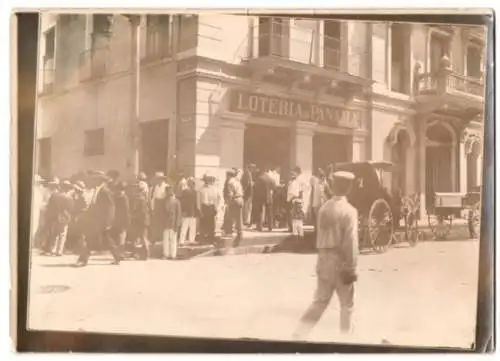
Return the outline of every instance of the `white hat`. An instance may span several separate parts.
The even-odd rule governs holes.
[[[348,180],[353,180],[355,179],[355,175],[353,173],[345,171],[338,171],[333,174],[334,179],[335,178],[338,178]]]

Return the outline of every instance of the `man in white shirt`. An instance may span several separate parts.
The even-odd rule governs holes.
[[[351,319],[354,303],[354,284],[357,279],[356,271],[357,265],[357,257],[359,252],[358,231],[358,212],[347,200],[346,196],[349,192],[354,175],[348,172],[336,172],[333,176],[333,188],[334,196],[320,208],[318,216],[318,229],[316,245],[318,250],[318,256],[316,269],[317,275],[317,286],[313,302],[302,317],[294,335],[294,339],[304,339],[320,319],[329,304],[335,292],[338,296],[340,307],[340,329],[342,333],[348,333],[351,329]]]
[[[152,186],[150,190],[150,206],[152,211],[151,228],[151,237],[153,242],[163,242],[163,235],[165,219],[165,201],[167,193],[166,192],[167,185],[165,176],[163,172],[157,172],[154,177]]]

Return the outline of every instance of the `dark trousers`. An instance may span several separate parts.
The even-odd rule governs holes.
[[[272,203],[266,203],[258,200],[254,204],[256,208],[256,215],[257,229],[262,231],[263,225],[267,225],[268,230],[271,231],[273,230],[274,216],[274,208]]]
[[[141,226],[135,225],[131,226],[127,232],[129,241],[131,244],[132,252],[137,255],[141,259],[148,259],[150,255],[150,249],[147,234],[148,234],[148,230],[147,226]]]
[[[79,259],[78,261],[86,264],[91,254],[88,244],[88,237],[93,237],[92,242],[97,242],[96,238],[100,238],[103,246],[109,250],[116,262],[121,259],[119,249],[115,243],[112,236],[110,228],[106,230],[101,230],[97,232],[93,232],[88,234],[82,239]]]
[[[233,228],[236,228],[237,235],[234,242],[234,246],[238,246],[241,240],[243,229],[243,213],[242,215],[243,208],[243,204],[242,199],[238,200],[233,200],[229,202],[228,207],[228,215],[229,219],[226,225],[225,234],[232,234]]]
[[[203,241],[209,243],[213,242],[215,238],[215,229],[216,217],[217,211],[215,206],[211,205],[201,204],[200,230],[201,236]]]

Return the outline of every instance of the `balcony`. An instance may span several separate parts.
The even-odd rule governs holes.
[[[482,112],[484,107],[484,93],[485,89],[483,81],[479,79],[465,76],[458,73],[451,68],[447,58],[443,58],[441,65],[438,71],[431,73],[415,73],[415,99],[420,109],[426,109],[426,111],[433,111],[433,109],[454,109],[457,114],[450,115],[468,114],[472,116],[472,114]]]
[[[362,76],[362,60],[366,58],[366,51],[344,44],[338,39],[318,34],[314,23],[301,26],[289,24],[283,21],[279,22],[270,22],[258,24],[252,28],[246,59],[243,64],[249,66],[254,78],[260,78],[265,81],[278,81],[283,84],[289,83],[290,90],[297,87],[314,92],[333,95],[339,92],[344,93],[340,96],[350,98],[353,94],[361,94],[370,88],[372,81]]]
[[[84,51],[80,56],[80,64],[79,71],[80,81],[82,82],[95,80],[101,78],[106,75],[107,71],[107,66],[109,63],[108,59],[109,57],[109,47],[102,47],[100,48],[94,48]]]

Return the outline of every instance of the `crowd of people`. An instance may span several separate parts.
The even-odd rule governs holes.
[[[309,217],[314,225],[319,209],[331,195],[325,172],[319,168],[309,181],[305,180],[299,167],[294,167],[285,183],[277,168],[258,169],[255,164],[249,164],[242,170],[234,168],[227,171],[221,193],[216,176],[205,174],[201,181],[180,174],[172,180],[159,171],[149,179],[141,172],[133,182],[121,182],[119,172],[111,170],[107,172],[93,171],[78,174],[64,180],[46,179],[36,176],[33,203],[33,237],[35,246],[45,255],[61,256],[66,249],[79,254],[78,264],[82,266],[87,264],[92,249],[110,249],[116,265],[129,253],[140,259],[149,259],[151,246],[157,244],[161,245],[163,259],[176,259],[179,245],[216,244],[216,222],[218,215],[222,215],[222,236],[231,237],[236,230],[233,245],[238,247],[242,238],[244,228],[271,231],[275,228],[285,226],[300,241],[304,235],[304,221]]]

